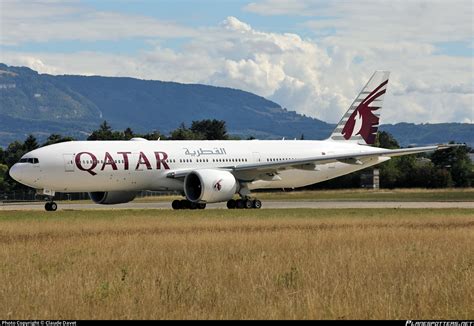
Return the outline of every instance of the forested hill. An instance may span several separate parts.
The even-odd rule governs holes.
[[[474,147],[474,124],[462,123],[451,123],[425,124],[400,123],[393,125],[381,125],[381,130],[391,133],[399,142],[401,146],[434,144],[445,143],[449,141],[455,141],[459,143],[465,143],[471,147]]]
[[[193,120],[214,119],[226,121],[227,129],[230,134],[244,138],[251,136],[262,139],[300,138],[303,133],[305,139],[323,139],[328,137],[334,125],[286,110],[276,103],[251,93],[234,89],[193,84],[184,84],[128,78],[92,76],[56,76],[40,74],[26,67],[10,67],[0,63],[0,146],[4,147],[14,140],[24,140],[28,134],[33,134],[41,140],[53,133],[84,139],[105,120],[115,129],[122,130],[129,127],[140,134],[157,130],[166,135],[183,123],[189,126]],[[380,128],[392,133],[401,145],[415,144],[429,144],[454,140],[474,145],[474,128],[472,124],[459,124],[451,123],[418,125],[408,124],[387,125]]]

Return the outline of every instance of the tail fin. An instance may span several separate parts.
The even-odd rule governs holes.
[[[331,134],[330,139],[338,141],[355,141],[360,144],[374,144],[379,124],[380,110],[382,107],[384,95],[386,91],[390,72],[386,71],[376,71],[354,101]]]

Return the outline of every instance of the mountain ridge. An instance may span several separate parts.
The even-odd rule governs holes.
[[[193,120],[214,119],[226,121],[228,133],[244,138],[251,136],[262,139],[299,138],[303,135],[305,139],[325,139],[329,136],[335,125],[311,118],[283,108],[279,104],[254,94],[236,89],[198,84],[185,84],[152,80],[144,80],[127,77],[113,77],[41,74],[29,68],[23,67],[11,67],[0,63],[0,146],[6,147],[12,140],[22,140],[29,134],[33,134],[41,140],[53,133],[58,133],[80,139],[84,139],[105,120],[116,130],[123,130],[128,127],[137,132],[142,133],[157,131],[167,134],[183,123],[189,126]],[[469,146],[474,146],[474,125],[457,123],[423,124],[400,123],[392,125],[381,125],[380,129],[390,132],[404,146],[412,144],[423,145],[451,141],[466,142]]]

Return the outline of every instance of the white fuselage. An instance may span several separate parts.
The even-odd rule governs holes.
[[[325,155],[371,151],[375,148],[347,142],[286,140],[272,141],[255,140],[243,141],[142,141],[77,141],[56,144],[37,149],[26,154],[24,159],[33,158],[38,159],[36,164],[24,162],[15,164],[10,173],[20,182],[36,189],[47,189],[58,192],[130,191],[149,190],[183,190],[183,180],[168,177],[172,171],[222,168],[267,162],[276,162]],[[338,162],[316,165],[308,169],[288,169],[278,172],[278,176],[270,175],[257,178],[241,173],[236,176],[238,181],[247,185],[249,189],[268,188],[295,188],[323,181],[374,165],[390,159],[386,157],[371,157],[354,164]]]

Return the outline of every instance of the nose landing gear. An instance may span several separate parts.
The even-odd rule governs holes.
[[[47,201],[44,206],[46,211],[56,211],[58,206],[57,205],[53,200],[54,198],[55,192],[54,190],[44,189],[37,189],[36,192],[35,198],[38,199]]]

